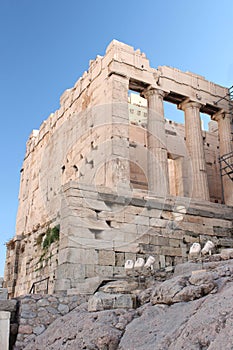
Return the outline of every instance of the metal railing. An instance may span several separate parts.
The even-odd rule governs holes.
[[[38,281],[34,282],[33,283],[30,289],[29,294],[35,294],[35,289],[36,285],[41,283],[42,282],[46,281],[46,287],[45,291],[46,293],[44,294],[48,294],[48,293],[49,277],[42,279]]]
[[[231,152],[229,153],[224,155],[220,157],[219,156],[220,168],[221,175],[222,177],[227,175],[233,182],[233,152]]]

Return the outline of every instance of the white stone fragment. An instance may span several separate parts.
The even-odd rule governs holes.
[[[133,260],[126,260],[125,264],[124,268],[125,266],[125,270],[132,270],[134,268],[134,264]]]
[[[149,257],[146,262],[145,265],[146,268],[152,268],[153,269],[152,265],[154,264],[155,260],[156,259],[152,256],[149,256]]]
[[[203,256],[204,255],[209,253],[211,256],[211,251],[215,246],[213,242],[209,240],[205,243],[205,244],[201,252],[202,252]]]
[[[190,248],[190,251],[189,252],[190,256],[196,255],[200,254],[201,250],[201,245],[199,243],[195,242],[195,244],[194,242]]]
[[[145,264],[145,262],[143,258],[138,258],[135,263],[134,266],[135,269],[140,268],[142,268]]]

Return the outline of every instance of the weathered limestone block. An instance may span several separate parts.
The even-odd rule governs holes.
[[[116,281],[112,281],[107,283],[103,286],[99,288],[99,291],[106,293],[113,293],[111,294],[118,293],[130,293],[138,288],[138,283],[134,281],[118,280]]]
[[[100,278],[108,277],[106,278],[111,278],[112,275],[113,277],[113,266],[106,266],[96,265],[95,268],[96,275],[102,277]]]
[[[221,258],[224,260],[232,259],[233,257],[233,249],[231,248],[227,249],[222,249],[220,253]]]
[[[126,294],[110,294],[102,292],[97,292],[89,299],[88,304],[88,311],[92,312],[95,311],[99,311],[111,309],[119,309],[117,308],[132,309],[134,306],[134,299],[132,295]]]
[[[183,275],[191,275],[193,270],[194,271],[201,270],[202,266],[202,264],[197,262],[198,263],[186,262],[182,264],[178,264],[175,266],[174,275],[174,276]]]
[[[115,253],[114,251],[102,250],[98,252],[98,259],[99,265],[104,265],[115,266]]]
[[[85,279],[85,281],[81,283],[77,283],[79,284],[75,287],[77,288],[68,289],[67,291],[67,295],[73,295],[77,294],[92,295],[96,291],[101,284],[103,280],[103,278],[98,276],[97,277],[89,278]]]
[[[67,278],[72,280],[83,279],[86,277],[85,272],[85,266],[84,264],[80,264],[71,263],[67,264],[62,264],[58,266],[57,271],[57,279],[67,279]]]
[[[115,260],[116,266],[121,267],[123,267],[125,263],[125,253],[121,252],[116,252],[115,255]]]
[[[84,248],[67,248],[60,251],[59,256],[59,265],[66,263],[86,264],[98,264],[98,255],[97,251],[93,248],[86,249]]]

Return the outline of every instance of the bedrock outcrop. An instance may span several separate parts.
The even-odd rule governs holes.
[[[222,262],[205,263],[200,271],[190,272],[185,265],[182,274],[182,269],[177,269],[177,275],[163,282],[153,282],[149,288],[140,292],[131,292],[137,295],[138,308],[129,310],[119,309],[88,312],[87,303],[81,305],[68,314],[53,322],[44,333],[36,337],[35,341],[26,346],[24,350],[58,350],[62,349],[73,350],[81,349],[96,350],[135,350],[139,349],[154,350],[217,350],[221,349],[228,350],[233,349],[233,308],[232,304],[233,294],[233,260]]]

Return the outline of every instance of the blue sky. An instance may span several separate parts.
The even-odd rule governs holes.
[[[143,1],[135,0],[99,1],[89,0],[88,2],[76,0],[0,0],[0,70],[1,130],[0,147],[1,162],[0,183],[1,188],[0,205],[0,276],[3,275],[5,252],[4,243],[14,236],[20,171],[25,151],[25,144],[32,129],[38,128],[43,120],[59,107],[59,97],[65,89],[73,86],[76,81],[88,67],[89,60],[95,58],[97,54],[103,55],[108,44],[115,38],[142,50],[150,60],[151,66],[167,65],[197,73],[221,85],[228,86],[233,85],[233,44],[232,40],[233,4],[231,0],[214,1],[210,0],[195,1],[173,0],[149,0]]]

